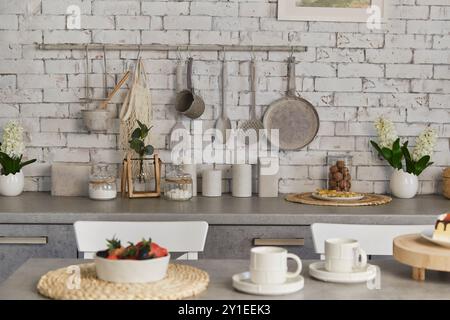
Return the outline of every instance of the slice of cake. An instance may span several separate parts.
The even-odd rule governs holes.
[[[449,242],[450,244],[450,213],[446,213],[439,216],[438,219],[435,224],[435,228],[433,234],[433,239],[441,241]]]

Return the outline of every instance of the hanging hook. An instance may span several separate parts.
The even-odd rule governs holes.
[[[180,53],[180,48],[178,45],[177,48],[176,55],[179,62],[182,60],[181,51]]]
[[[190,46],[188,44],[186,47],[187,55],[188,59],[192,59],[191,58]]]
[[[256,60],[255,56],[254,47],[252,44],[251,49],[251,58],[254,62],[255,58]]]
[[[289,58],[291,61],[293,57],[295,52],[294,46],[291,46],[290,54]]]
[[[141,56],[141,44],[138,44],[138,51],[137,60],[139,60]]]
[[[225,61],[226,57],[225,58],[226,54],[226,48],[224,44],[222,47],[222,49],[223,55],[222,60]]]

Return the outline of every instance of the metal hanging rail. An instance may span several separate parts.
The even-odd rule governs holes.
[[[105,44],[94,43],[90,44],[37,44],[38,48],[42,50],[85,50],[87,46],[91,50],[132,50],[165,51],[243,51],[249,52],[256,51],[267,51],[290,52],[306,52],[306,46],[291,46],[287,45],[281,46],[275,46],[267,45],[269,46],[253,45],[174,45],[152,44],[144,44],[140,45],[136,44]]]

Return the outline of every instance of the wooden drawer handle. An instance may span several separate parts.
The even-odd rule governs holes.
[[[296,238],[276,239],[269,239],[271,238],[264,239],[258,238],[254,238],[253,241],[253,245],[258,246],[304,246],[304,238]]]
[[[46,236],[35,236],[25,237],[27,236],[22,237],[18,236],[19,237],[13,236],[0,236],[0,244],[10,244],[31,245],[38,245],[47,244],[48,242],[48,237]]]

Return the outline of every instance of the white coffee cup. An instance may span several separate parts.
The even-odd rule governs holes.
[[[296,254],[288,253],[286,249],[279,247],[263,246],[261,247],[255,247],[251,249],[250,268],[250,277],[252,282],[258,284],[280,284],[285,282],[287,278],[297,277],[300,273],[302,269],[302,263],[300,259]],[[287,261],[288,259],[292,259],[296,261],[297,265],[295,272],[288,272]]]
[[[365,267],[367,263],[367,255],[363,249],[361,249],[358,241],[353,239],[339,238],[333,238],[325,241],[325,270],[332,272],[350,272]]]

